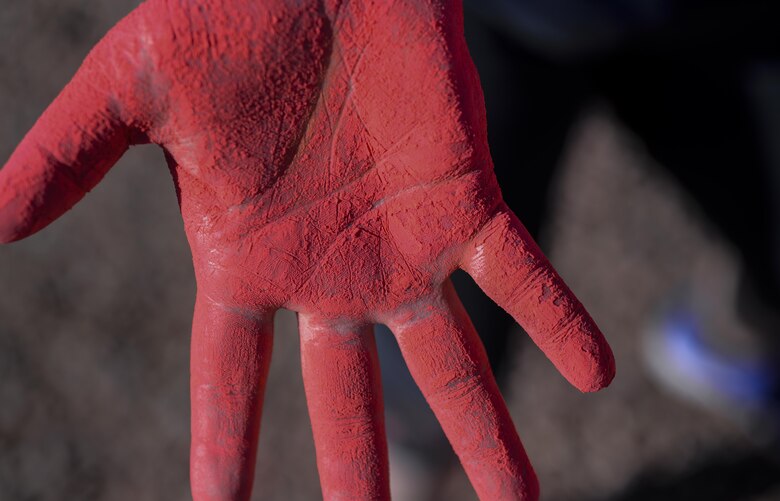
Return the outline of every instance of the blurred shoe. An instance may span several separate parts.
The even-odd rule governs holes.
[[[745,326],[733,321],[723,320],[723,309],[718,310],[711,305],[702,307],[707,302],[691,296],[690,291],[675,295],[675,299],[662,309],[646,331],[643,340],[643,355],[650,372],[662,386],[687,400],[730,418],[746,431],[751,439],[764,443],[777,441],[780,429],[780,410],[778,403],[780,368],[775,357],[765,350],[757,349],[760,343],[745,343],[749,336],[742,332],[735,336],[734,330],[745,330]]]

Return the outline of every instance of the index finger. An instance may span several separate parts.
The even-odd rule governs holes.
[[[480,231],[467,248],[460,265],[490,298],[514,317],[567,380],[583,392],[596,391],[607,386],[615,375],[615,365],[612,352],[606,340],[589,314],[557,273],[519,220],[503,202],[497,212]]]

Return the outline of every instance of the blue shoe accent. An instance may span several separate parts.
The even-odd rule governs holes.
[[[684,376],[688,381],[679,381],[678,384],[690,384],[699,388],[707,387],[712,393],[720,393],[725,400],[751,407],[772,406],[776,397],[777,369],[764,360],[731,357],[727,354],[718,352],[706,342],[706,338],[702,334],[702,324],[691,312],[676,310],[660,323],[660,334],[662,338],[661,352],[654,355],[668,357],[667,364],[676,366],[678,377]]]

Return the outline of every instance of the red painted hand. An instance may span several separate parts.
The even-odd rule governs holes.
[[[325,499],[385,499],[389,497],[380,387],[371,323],[384,322],[395,332],[410,369],[442,424],[481,499],[535,499],[536,480],[487,363],[484,351],[447,277],[459,266],[471,274],[484,290],[522,324],[565,377],[584,392],[606,387],[615,373],[611,352],[601,333],[503,201],[492,172],[480,86],[463,39],[460,4],[443,0],[356,1],[148,0],[115,27],[91,53],[76,76],[35,125],[0,174],[0,240],[8,242],[25,237],[53,221],[88,192],[131,144],[150,142],[163,146],[174,178],[194,262],[198,286],[192,341],[192,488],[196,500],[249,498],[264,385],[270,360],[273,312],[282,306],[299,312],[304,376]]]

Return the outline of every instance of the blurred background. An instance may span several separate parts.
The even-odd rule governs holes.
[[[775,320],[777,179],[780,108],[774,10],[759,2],[569,1],[495,0],[467,3],[467,35],[486,93],[491,144],[504,195],[545,247],[548,256],[603,329],[615,352],[619,372],[610,388],[587,396],[570,387],[516,326],[500,344],[502,387],[515,423],[538,473],[545,500],[780,500],[780,448],[776,445]],[[0,248],[0,500],[188,500],[188,343],[194,297],[194,279],[172,183],[161,152],[155,146],[132,149],[93,193],[54,225],[26,241]],[[30,0],[4,4],[0,21],[0,156],[5,158],[72,75],[91,46],[138,2],[133,0]],[[264,411],[254,500],[309,500],[321,497],[303,391],[294,314],[280,311]],[[436,467],[435,500],[476,499],[459,466]],[[503,321],[483,312],[481,333],[491,337],[505,328]],[[425,453],[409,460],[427,472]]]

